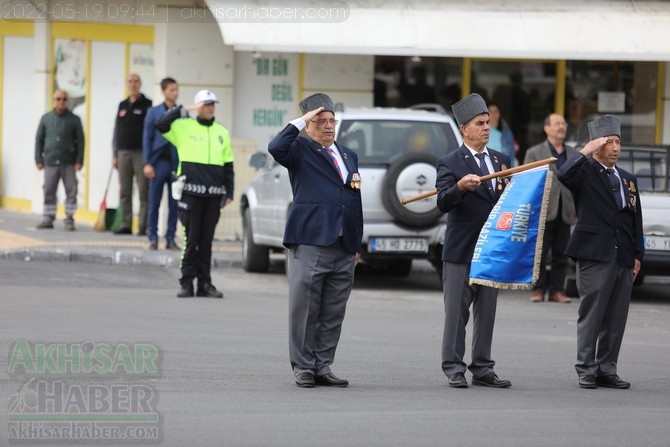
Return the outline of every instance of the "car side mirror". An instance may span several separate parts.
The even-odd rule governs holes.
[[[252,154],[249,159],[249,165],[256,170],[258,170],[266,166],[268,154],[260,152],[255,152],[257,153]]]

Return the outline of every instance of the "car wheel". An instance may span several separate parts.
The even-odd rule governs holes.
[[[245,271],[250,272],[267,272],[269,268],[269,249],[264,246],[256,245],[253,241],[253,233],[250,212],[249,208],[245,208],[243,216],[243,233],[242,256],[242,264]]]
[[[396,221],[412,227],[425,227],[435,224],[443,214],[436,206],[436,195],[404,205],[400,200],[434,189],[436,177],[436,157],[429,154],[409,154],[404,156],[390,166],[385,176],[382,191],[382,201],[385,208]]]

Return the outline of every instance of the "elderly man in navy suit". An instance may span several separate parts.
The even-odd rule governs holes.
[[[633,282],[640,269],[644,254],[642,216],[636,177],[616,165],[621,154],[620,123],[616,117],[607,115],[588,123],[590,140],[575,157],[570,158],[560,169],[558,179],[572,191],[578,220],[565,253],[577,262],[577,284],[580,296],[577,327],[578,348],[576,369],[580,387],[590,389],[601,387],[625,389],[630,387],[630,383],[619,378],[617,374],[617,361],[626,324]]]
[[[468,368],[472,374],[472,384],[500,388],[511,387],[511,381],[498,378],[493,369],[495,363],[491,356],[491,349],[498,294],[498,289],[480,285],[469,285],[469,272],[476,243],[481,229],[504,189],[504,182],[498,179],[481,182],[479,177],[511,167],[511,159],[502,153],[487,148],[490,132],[489,113],[486,103],[480,95],[472,94],[451,106],[465,143],[459,149],[441,157],[437,162],[437,176],[436,183],[438,209],[448,214],[443,253],[443,283],[445,315],[442,349],[442,369],[448,379],[449,386],[455,388],[467,388],[468,384],[465,377],[466,365],[464,361],[466,326],[470,315],[469,308],[473,306],[472,358]]]
[[[347,303],[353,284],[355,266],[359,259],[362,248],[363,219],[357,156],[355,152],[335,142],[335,128],[337,123],[331,98],[321,92],[301,100],[300,109],[304,115],[290,122],[270,143],[268,149],[277,162],[288,169],[293,193],[293,202],[288,214],[283,243],[288,249],[289,285],[289,353],[296,384],[300,387],[311,388],[315,385],[342,387],[348,386],[349,382],[333,374],[331,368],[340,336]],[[307,136],[298,136],[303,128]]]

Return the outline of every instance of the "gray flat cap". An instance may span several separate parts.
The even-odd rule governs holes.
[[[316,93],[302,100],[299,104],[299,106],[303,114],[309,111],[314,110],[320,107],[324,107],[324,111],[328,111],[334,113],[335,108],[332,99],[328,95],[321,93]]]
[[[615,135],[621,138],[620,123],[619,119],[611,115],[605,115],[597,119],[589,122],[588,123],[588,128],[591,140],[606,136],[610,136]]]
[[[483,98],[479,94],[473,93],[452,105],[452,110],[455,118],[459,126],[467,123],[474,117],[484,113],[488,114],[488,108]]]

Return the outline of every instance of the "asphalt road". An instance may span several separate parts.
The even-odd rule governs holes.
[[[621,377],[632,382],[631,390],[580,390],[574,369],[576,342],[575,327],[578,304],[528,303],[528,293],[502,291],[500,296],[493,351],[498,375],[513,382],[511,389],[468,388],[463,390],[449,389],[439,366],[443,308],[440,287],[431,269],[419,269],[406,279],[359,274],[348,308],[334,372],[352,382],[348,389],[298,389],[293,383],[287,354],[287,283],[279,268],[270,274],[249,274],[237,269],[214,269],[214,284],[226,294],[225,299],[176,299],[178,270],[158,267],[106,266],[75,263],[0,261],[0,396],[10,397],[35,375],[52,381],[112,383],[130,382],[148,385],[155,390],[160,445],[170,446],[439,446],[670,446],[670,300],[667,283],[661,281],[636,288],[618,368]],[[10,352],[21,341],[36,343],[105,343],[112,345],[146,343],[159,348],[156,374],[29,374],[9,370]],[[6,408],[0,409],[0,446],[9,444]],[[43,441],[21,445],[53,445]],[[88,445],[108,445],[102,441],[92,441]]]

